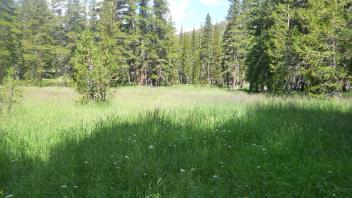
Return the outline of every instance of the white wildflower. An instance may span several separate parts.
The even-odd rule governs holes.
[[[184,169],[180,169],[180,172],[183,173],[186,171]]]
[[[155,148],[152,144],[151,146],[150,144],[149,149],[154,149]]]

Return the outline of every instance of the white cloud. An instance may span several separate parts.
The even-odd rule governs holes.
[[[192,16],[191,5],[189,0],[168,0],[170,12],[172,17],[172,20],[175,22],[176,26],[179,26],[185,22],[183,21]],[[180,27],[175,27],[179,30]]]

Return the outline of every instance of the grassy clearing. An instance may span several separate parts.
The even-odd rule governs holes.
[[[331,99],[326,101],[301,98],[275,98],[216,89],[188,87],[158,88],[129,87],[118,89],[113,100],[108,104],[88,104],[84,105],[77,103],[77,95],[69,88],[29,88],[24,88],[23,101],[11,114],[2,116],[0,123],[0,195],[13,195],[17,197],[243,197],[334,197],[347,197],[352,194],[352,106],[350,100]]]

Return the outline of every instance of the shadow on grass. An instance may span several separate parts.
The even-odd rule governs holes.
[[[213,127],[205,123],[206,115],[195,112],[190,114],[185,123],[176,123],[172,114],[157,112],[148,113],[135,121],[123,122],[113,118],[97,124],[95,129],[89,137],[81,138],[77,137],[77,131],[71,131],[61,138],[63,142],[53,148],[47,161],[18,161],[17,169],[8,171],[13,175],[7,175],[7,181],[3,182],[7,190],[14,193],[17,197],[163,197],[235,197],[239,196],[260,197],[329,197],[333,196],[346,197],[352,194],[351,184],[352,180],[352,113],[319,108],[302,108],[296,105],[270,105],[250,108],[244,117],[237,117],[217,123]],[[23,170],[18,167],[30,167]]]

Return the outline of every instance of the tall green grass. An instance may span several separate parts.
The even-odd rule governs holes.
[[[70,95],[70,90],[56,89],[29,90],[23,104],[17,107],[12,114],[2,118],[0,129],[0,194],[18,197],[335,197],[349,197],[352,193],[352,111],[350,101],[340,100],[322,100],[299,98],[272,98],[255,95],[243,95],[239,93],[207,88],[162,88],[156,89],[134,88],[124,88],[118,91],[115,98],[108,104],[102,105],[92,104],[82,105],[74,102],[74,96],[60,99],[53,93]]]

